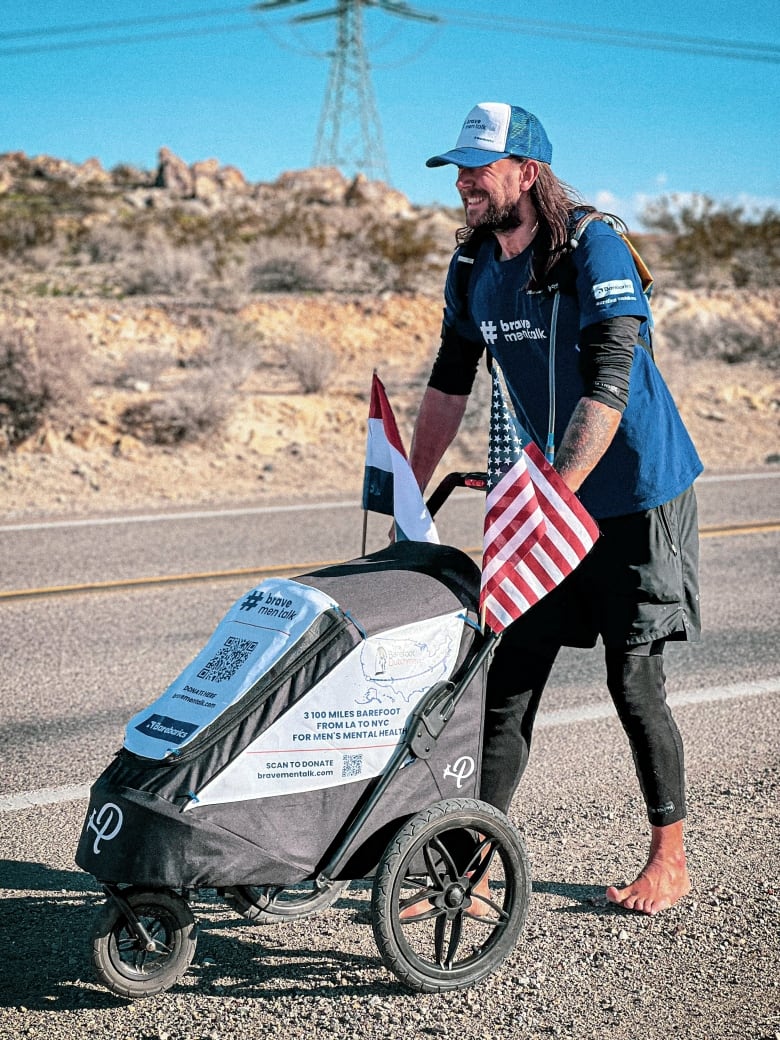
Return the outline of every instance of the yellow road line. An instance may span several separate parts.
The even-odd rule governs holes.
[[[217,571],[155,576],[145,576],[133,578],[17,590],[0,590],[0,600],[6,599],[92,591],[114,590],[126,588],[182,583],[258,575],[278,576],[286,574],[305,574],[317,569],[335,565],[344,561],[322,561],[317,563],[230,569]]]
[[[162,585],[225,579],[248,576],[278,576],[309,573],[319,569],[340,564],[344,560],[333,560],[278,566],[265,566],[158,576],[150,576],[15,590],[0,590],[0,600],[6,600],[84,592],[105,591]],[[774,532],[780,529],[780,521],[761,522],[707,527],[700,529],[700,538],[725,537],[749,534]],[[482,546],[464,548],[466,554],[477,559],[481,556]]]

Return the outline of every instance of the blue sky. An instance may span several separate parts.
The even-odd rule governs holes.
[[[522,105],[538,114],[553,142],[553,169],[590,200],[624,215],[634,227],[645,202],[661,194],[697,194],[749,206],[780,208],[778,125],[780,53],[780,2],[763,0],[745,7],[730,0],[625,0],[619,5],[598,5],[582,0],[481,2],[477,0],[409,0],[413,9],[439,16],[436,24],[396,17],[372,8],[364,14],[364,37],[391,183],[416,203],[456,203],[453,168],[427,170],[427,156],[453,146],[466,112],[479,100],[501,100]],[[79,162],[96,156],[107,169],[122,162],[153,170],[160,146],[167,146],[189,163],[210,157],[239,168],[250,181],[272,181],[285,171],[311,166],[335,38],[335,19],[292,26],[290,16],[332,10],[337,0],[297,0],[293,6],[260,15],[226,0],[3,0],[0,27],[0,151],[46,154]],[[102,28],[65,33],[64,27],[104,24]]]

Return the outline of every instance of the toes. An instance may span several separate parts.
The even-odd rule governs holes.
[[[614,886],[609,886],[606,890],[606,900],[615,904],[622,905],[629,895],[629,889],[619,889]]]

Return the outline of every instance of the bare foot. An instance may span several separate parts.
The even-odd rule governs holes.
[[[607,900],[625,908],[652,915],[670,907],[690,892],[691,885],[687,869],[683,841],[683,825],[681,821],[664,827],[653,827],[650,852],[647,863],[634,882],[624,888],[608,887],[606,891]]]

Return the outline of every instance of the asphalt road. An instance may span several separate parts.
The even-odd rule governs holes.
[[[127,717],[154,698],[203,645],[229,604],[260,578],[243,575],[0,599],[3,633],[0,650],[0,1037],[110,1036],[143,1038],[460,1035],[481,1038],[514,1036],[772,1038],[780,1035],[778,988],[780,913],[778,802],[780,660],[777,617],[778,529],[726,533],[724,526],[780,519],[780,476],[704,479],[699,486],[705,638],[698,646],[671,646],[667,656],[670,695],[684,737],[690,790],[688,844],[695,891],[678,907],[651,920],[604,906],[603,886],[628,877],[641,866],[647,834],[628,753],[602,688],[600,653],[564,652],[545,696],[532,762],[511,813],[526,835],[535,884],[528,924],[515,953],[483,988],[442,997],[409,996],[380,964],[368,921],[369,888],[356,884],[336,906],[310,920],[271,930],[249,926],[207,892],[194,899],[202,930],[196,963],[185,981],[168,994],[128,1006],[95,985],[90,971],[88,937],[100,895],[93,880],[73,866],[73,853],[85,810],[83,792],[119,746]],[[1,592],[301,564],[349,558],[359,553],[361,517],[354,505],[339,502],[306,509],[247,510],[229,514],[130,518],[132,522],[0,526]],[[480,541],[480,497],[463,495],[450,501],[439,525],[444,538],[468,547]],[[381,545],[382,522],[368,544]]]

